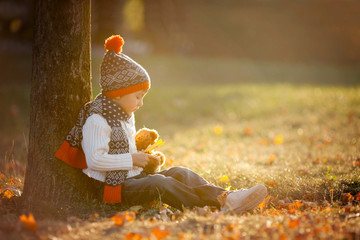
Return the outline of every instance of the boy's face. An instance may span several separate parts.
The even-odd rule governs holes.
[[[125,112],[129,115],[134,112],[138,110],[143,104],[143,99],[145,95],[146,95],[148,90],[141,90],[136,92],[119,97],[112,99],[121,107],[122,107]]]

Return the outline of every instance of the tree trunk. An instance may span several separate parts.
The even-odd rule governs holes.
[[[75,206],[88,198],[89,187],[86,180],[87,176],[77,169],[73,169],[54,157],[55,153],[71,128],[75,123],[78,112],[83,104],[91,100],[90,17],[90,0],[36,0],[34,12],[33,61],[31,89],[31,101],[29,147],[28,157],[23,196],[25,206],[32,211],[43,211],[56,210],[71,203]]]

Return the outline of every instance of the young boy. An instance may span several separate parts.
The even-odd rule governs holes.
[[[149,154],[137,151],[135,141],[135,125],[134,114],[143,104],[143,99],[150,87],[150,79],[145,69],[129,57],[121,53],[124,41],[118,34],[107,39],[105,43],[106,54],[101,65],[101,75],[100,84],[103,92],[97,96],[95,100],[86,104],[81,110],[76,123],[57,152],[56,157],[73,166],[82,169],[85,174],[89,176],[89,180],[103,193],[103,202],[110,203],[117,203],[122,202],[132,205],[136,205],[150,202],[156,199],[160,199],[165,203],[181,210],[183,207],[204,206],[217,206],[225,212],[233,212],[238,213],[255,208],[258,204],[264,200],[267,194],[267,190],[262,184],[247,190],[240,190],[231,192],[211,184],[189,169],[181,167],[175,167],[150,175],[141,171],[149,160]]]

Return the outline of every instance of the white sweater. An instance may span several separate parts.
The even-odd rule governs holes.
[[[137,152],[135,141],[135,133],[136,135],[134,114],[133,113],[128,123],[121,120],[121,124],[129,140],[129,153],[121,154],[108,154],[109,150],[109,144],[111,137],[111,128],[108,124],[105,118],[98,114],[94,114],[87,118],[82,130],[83,134],[82,146],[85,156],[88,168],[82,171],[90,177],[103,182],[105,181],[106,173],[107,171],[120,170],[129,170],[128,177],[132,177],[141,173],[142,168],[133,165],[131,153],[132,154]]]

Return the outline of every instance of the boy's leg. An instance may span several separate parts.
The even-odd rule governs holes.
[[[140,178],[132,178],[128,179],[123,183],[122,192],[122,198],[124,202],[132,205],[150,202],[157,199],[161,199],[161,201],[174,207],[182,210],[182,206],[187,207],[211,205],[220,207],[219,203],[216,199],[217,194],[211,198],[202,196],[204,192],[209,191],[216,194],[215,191],[211,191],[215,186],[209,184],[204,180],[206,184],[195,187],[192,187],[172,177],[159,174],[155,174]],[[218,192],[222,189],[216,187]]]
[[[187,168],[183,167],[173,167],[159,172],[156,174],[160,174],[162,175],[172,177],[185,184],[192,187],[204,185],[209,184],[209,182],[208,182],[199,175],[191,170]]]
[[[208,205],[215,206],[219,206],[219,201],[218,203],[217,196],[218,196],[225,192],[229,192],[224,189],[209,183],[199,175],[191,170],[187,168],[181,167],[174,167],[157,173],[165,176],[174,178],[188,186],[192,187],[196,195],[200,197],[200,199]]]

